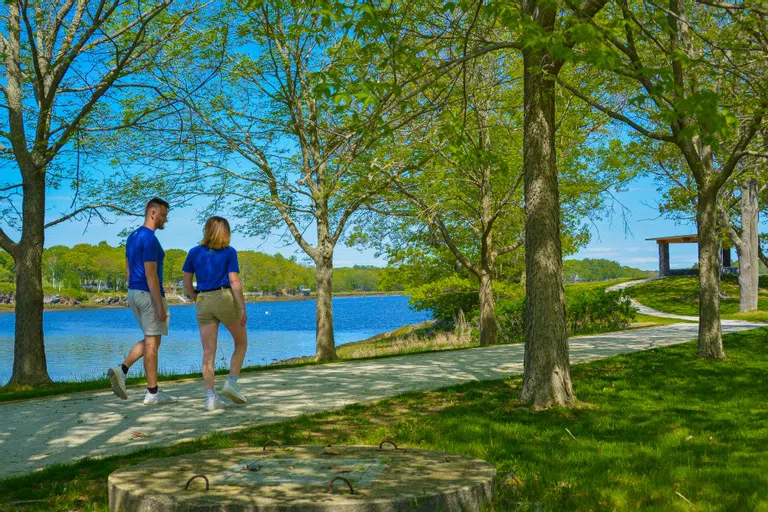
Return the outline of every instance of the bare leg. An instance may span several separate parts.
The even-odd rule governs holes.
[[[236,377],[239,376],[245,358],[247,347],[247,330],[245,326],[240,325],[239,321],[225,327],[227,328],[233,338],[235,347],[230,364],[230,374]]]
[[[129,368],[137,361],[144,356],[145,348],[145,342],[142,338],[142,340],[136,343],[130,351],[123,362],[124,365]]]
[[[200,333],[203,346],[203,353],[202,372],[206,390],[214,389],[215,374],[214,373],[219,321],[199,325]]]
[[[158,358],[158,352],[161,341],[161,335],[146,335],[144,343],[144,366],[147,383],[147,387],[150,388],[157,386]]]

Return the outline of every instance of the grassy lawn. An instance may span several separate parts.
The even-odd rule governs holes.
[[[685,315],[697,316],[699,312],[699,286],[698,277],[692,276],[675,276],[649,282],[625,289],[628,294],[642,304],[662,312]],[[758,311],[747,313],[739,313],[739,288],[737,279],[733,276],[726,276],[722,282],[722,288],[727,297],[721,300],[721,313],[723,319],[736,319],[768,322],[768,289],[759,289],[759,296]]]
[[[630,328],[641,328],[664,325],[669,325],[679,323],[696,323],[696,322],[671,318],[649,316],[647,315],[637,314],[634,322],[630,324]]]
[[[427,393],[413,393],[371,404],[349,406],[341,410],[209,437],[169,447],[151,449],[132,455],[84,461],[0,482],[0,508],[14,509],[16,501],[39,500],[19,506],[26,510],[107,510],[107,476],[117,468],[152,458],[177,455],[215,448],[262,445],[267,439],[278,438],[286,444],[376,444],[383,438],[391,438],[400,445],[447,451],[482,458],[495,465],[501,476],[513,470],[523,483],[522,489],[500,484],[494,510],[679,510],[768,510],[768,408],[764,397],[768,395],[768,328],[724,337],[728,362],[697,360],[693,343],[612,358],[573,367],[576,394],[585,404],[574,410],[559,409],[536,413],[515,403],[522,378],[467,384]]]

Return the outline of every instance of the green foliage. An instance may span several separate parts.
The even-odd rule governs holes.
[[[125,279],[125,247],[112,247],[104,241],[97,245],[79,244],[71,248],[60,245],[45,249],[43,255],[43,273],[45,294],[58,294],[82,301],[87,299],[88,292],[105,291],[126,292],[127,286]],[[246,292],[295,293],[301,288],[314,289],[315,269],[296,262],[295,258],[286,258],[280,254],[273,255],[252,251],[239,251],[240,277]],[[334,270],[334,292],[376,291],[402,290],[395,282],[379,283],[379,274],[383,269],[370,266],[356,266],[349,268],[340,267]],[[180,283],[183,277],[182,267],[188,252],[180,249],[167,249],[164,264],[164,288],[181,292]],[[0,250],[0,291],[9,292],[15,290],[13,261],[8,254]]]
[[[436,320],[449,323],[454,320],[460,311],[469,319],[475,318],[479,313],[479,286],[476,280],[462,277],[458,275],[454,275],[416,287],[406,289],[406,293],[410,296],[410,304],[413,309],[420,311],[430,310]],[[495,281],[493,285],[494,292],[497,298],[511,300],[520,299],[524,293],[520,284]]]
[[[626,328],[635,318],[637,311],[631,304],[630,299],[620,292],[606,292],[602,289],[595,287],[582,287],[572,286],[566,289],[566,322],[569,335],[580,335],[614,331]],[[498,300],[496,307],[496,315],[499,328],[499,337],[502,342],[514,342],[523,340],[525,325],[525,298],[518,300]]]
[[[15,278],[14,276],[15,272],[15,264],[10,254],[1,249],[0,250],[0,284],[6,283],[10,283],[14,282]]]
[[[371,266],[363,266],[357,265],[351,268],[340,268],[334,269],[333,284],[333,292],[355,291],[360,292],[372,292],[379,289],[378,269]]]
[[[615,331],[625,328],[634,320],[637,310],[632,306],[631,301],[623,292],[607,292],[603,290],[587,289],[581,289],[577,288],[566,294],[566,321],[569,334],[576,335]]]
[[[495,310],[497,323],[499,332],[499,342],[504,343],[520,342],[524,339],[525,325],[525,298],[517,300],[501,300],[497,301]]]
[[[586,258],[582,260],[563,260],[563,269],[564,281],[600,281],[608,279],[626,278],[637,279],[642,279],[657,275],[657,271],[646,271],[626,266],[622,266],[617,262],[605,259],[592,259]]]
[[[434,318],[440,321],[450,322],[462,311],[467,314],[476,309],[479,304],[478,286],[476,282],[454,275],[443,279],[406,290],[410,297],[409,305],[417,311],[431,310]]]
[[[53,288],[49,286],[44,286],[44,293],[47,295],[59,295],[63,297],[81,302],[86,302],[89,298],[89,293],[81,289],[73,288]]]

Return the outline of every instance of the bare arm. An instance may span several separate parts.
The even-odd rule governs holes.
[[[194,289],[193,282],[193,273],[189,272],[184,272],[183,279],[184,287],[187,293],[195,302],[197,298],[197,294]]]
[[[228,276],[231,288],[235,299],[241,312],[241,319],[240,323],[243,327],[247,322],[247,317],[242,284],[239,278],[239,272],[229,272]]]
[[[161,322],[165,322],[167,318],[167,314],[163,305],[161,289],[157,269],[157,262],[145,262],[144,265],[147,282],[152,298],[158,318]]]
[[[127,258],[125,260],[125,266],[126,282],[129,282],[130,280],[130,271],[129,262]]]

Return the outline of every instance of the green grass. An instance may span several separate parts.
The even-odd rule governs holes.
[[[0,482],[0,509],[15,501],[42,500],[25,505],[23,510],[107,510],[107,476],[117,468],[149,459],[197,452],[206,449],[259,445],[274,437],[286,444],[377,444],[382,438],[391,438],[401,446],[441,450],[485,459],[495,466],[501,476],[512,471],[523,481],[522,489],[499,485],[494,510],[700,510],[768,510],[768,409],[764,397],[768,395],[768,328],[723,337],[729,361],[697,360],[693,343],[616,357],[572,367],[576,394],[584,403],[575,410],[556,409],[536,413],[514,401],[521,386],[521,377],[456,386],[428,393],[412,393],[372,404],[348,406],[344,409],[225,434],[219,433],[198,440],[105,459],[91,459]]]
[[[626,278],[618,278],[609,280],[601,281],[589,282],[567,283],[563,284],[567,295],[569,289],[604,290],[609,287],[624,282],[632,281],[634,279]]]
[[[628,295],[634,298],[643,305],[663,312],[684,315],[699,316],[699,282],[697,276],[675,276],[652,281],[626,289]],[[722,281],[722,288],[727,298],[721,300],[721,314],[723,319],[737,319],[755,321],[768,321],[768,289],[759,289],[758,311],[746,313],[739,313],[739,288],[737,278],[733,276],[725,276]]]
[[[647,315],[637,314],[634,323],[630,325],[630,328],[643,328],[655,326],[676,324],[677,323],[694,323],[696,322],[671,318],[649,316]]]

